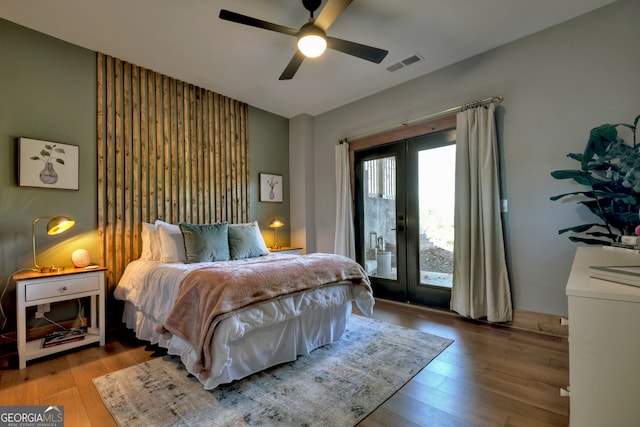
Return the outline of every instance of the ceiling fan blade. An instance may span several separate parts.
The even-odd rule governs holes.
[[[326,32],[329,27],[333,24],[344,10],[351,4],[353,0],[329,0],[316,19],[314,23],[316,25],[322,29]]]
[[[385,58],[389,51],[353,42],[331,37],[326,37],[327,41],[327,46],[332,49],[351,55],[355,56],[368,61],[376,63],[380,63]]]
[[[219,18],[225,20],[237,23],[273,31],[293,36],[297,36],[298,30],[277,24],[272,23],[227,10],[221,9],[219,14]]]
[[[305,57],[300,51],[296,51],[295,55],[293,57],[279,78],[279,80],[291,80],[299,68]]]

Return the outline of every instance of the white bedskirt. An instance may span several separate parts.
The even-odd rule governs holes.
[[[372,295],[366,288],[345,281],[334,285],[317,288],[279,298],[271,299],[234,313],[218,324],[211,344],[212,361],[209,378],[200,380],[207,389],[242,378],[271,366],[294,360],[299,355],[305,355],[317,347],[328,344],[340,338],[344,331],[354,301],[362,312],[370,316],[375,303]],[[175,303],[181,281],[189,272],[208,264],[163,263],[135,260],[128,265],[114,293],[115,298],[125,302],[123,320],[127,327],[134,330],[137,337],[167,349],[169,354],[179,356],[189,372],[194,373],[192,368],[196,360],[196,354],[188,343],[176,336],[166,339],[155,330],[165,320]],[[261,262],[266,258],[225,262],[246,264],[249,269],[252,263]]]
[[[347,320],[351,314],[352,304],[350,299],[340,304],[298,312],[295,317],[286,318],[277,322],[248,328],[240,316],[233,316],[222,321],[219,325],[212,344],[213,363],[210,377],[204,380],[200,379],[206,389],[212,389],[222,384],[237,380],[275,365],[295,360],[298,355],[306,355],[315,349],[339,339],[345,331]],[[196,360],[196,354],[186,342],[175,335],[168,340],[154,330],[157,322],[138,309],[130,302],[125,302],[123,320],[127,327],[134,330],[137,337],[167,349],[169,354],[179,356],[188,371],[198,377],[191,368]]]

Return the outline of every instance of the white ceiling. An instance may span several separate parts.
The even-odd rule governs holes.
[[[296,29],[306,22],[309,16],[300,0],[0,0],[0,17],[89,49],[102,52],[247,103],[254,106],[289,118],[302,113],[317,115],[580,15],[614,1],[607,0],[355,0],[326,32],[332,36],[386,49],[390,52],[381,64],[374,64],[330,49],[319,58],[305,60],[292,81],[277,80],[295,51],[296,38],[290,36],[220,20],[217,15],[222,8]],[[388,72],[386,67],[417,53],[426,60],[395,72]]]

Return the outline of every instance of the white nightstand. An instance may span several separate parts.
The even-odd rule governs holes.
[[[279,253],[294,254],[301,255],[302,253],[303,248],[297,247],[281,247],[277,248],[269,248],[269,251],[273,253]]]
[[[17,321],[17,346],[20,370],[25,368],[27,361],[74,348],[94,343],[105,344],[105,319],[104,268],[87,269],[81,268],[69,268],[57,273],[50,273],[28,272],[15,275],[17,303],[16,309]],[[87,335],[83,340],[43,348],[44,339],[26,340],[26,311],[28,307],[87,297],[90,297],[90,310],[91,318]]]

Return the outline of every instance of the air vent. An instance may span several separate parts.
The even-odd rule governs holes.
[[[391,65],[387,67],[387,71],[394,72],[408,66],[424,60],[424,59],[421,55],[417,53],[405,59]]]

